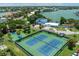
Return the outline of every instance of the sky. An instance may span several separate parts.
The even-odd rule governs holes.
[[[0,3],[0,6],[79,6],[79,3]]]

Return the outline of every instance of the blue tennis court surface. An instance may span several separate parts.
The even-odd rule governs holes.
[[[26,45],[32,46],[39,42],[37,39],[31,39],[25,43],[28,44]]]
[[[66,38],[61,37],[57,36],[52,33],[53,34],[46,32],[48,31],[42,31],[40,32],[39,32],[35,34],[34,34],[31,36],[25,38],[19,42],[17,42],[20,46],[31,54],[37,56],[51,56],[56,54],[67,42]]]
[[[55,50],[50,46],[48,45],[45,45],[41,47],[37,50],[40,52],[44,55],[46,56],[50,55],[51,51]]]
[[[26,42],[27,45],[32,46],[38,43],[40,39],[41,40],[43,40],[48,37],[45,35],[38,35],[38,36],[33,38]]]
[[[54,39],[48,43],[50,46],[58,48],[57,47],[59,46],[61,46],[59,45],[63,42],[62,41],[55,39]]]
[[[38,35],[36,38],[39,40],[43,40],[47,38],[48,36],[41,34],[43,35]]]

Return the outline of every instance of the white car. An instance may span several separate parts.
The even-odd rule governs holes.
[[[75,53],[71,56],[77,56],[77,53]]]

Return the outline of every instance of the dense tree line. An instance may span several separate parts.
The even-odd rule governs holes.
[[[60,24],[62,25],[63,24],[67,24],[72,25],[73,23],[73,27],[77,28],[78,30],[79,28],[79,20],[71,19],[73,18],[67,19],[66,19],[63,17],[61,17]]]

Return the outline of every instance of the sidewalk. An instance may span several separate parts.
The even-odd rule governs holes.
[[[79,34],[79,32],[73,32],[69,30],[66,28],[66,31],[58,31],[54,28],[53,27],[51,31],[50,29],[52,27],[46,27],[42,29],[52,32],[59,33],[57,34],[63,33],[67,35]]]

